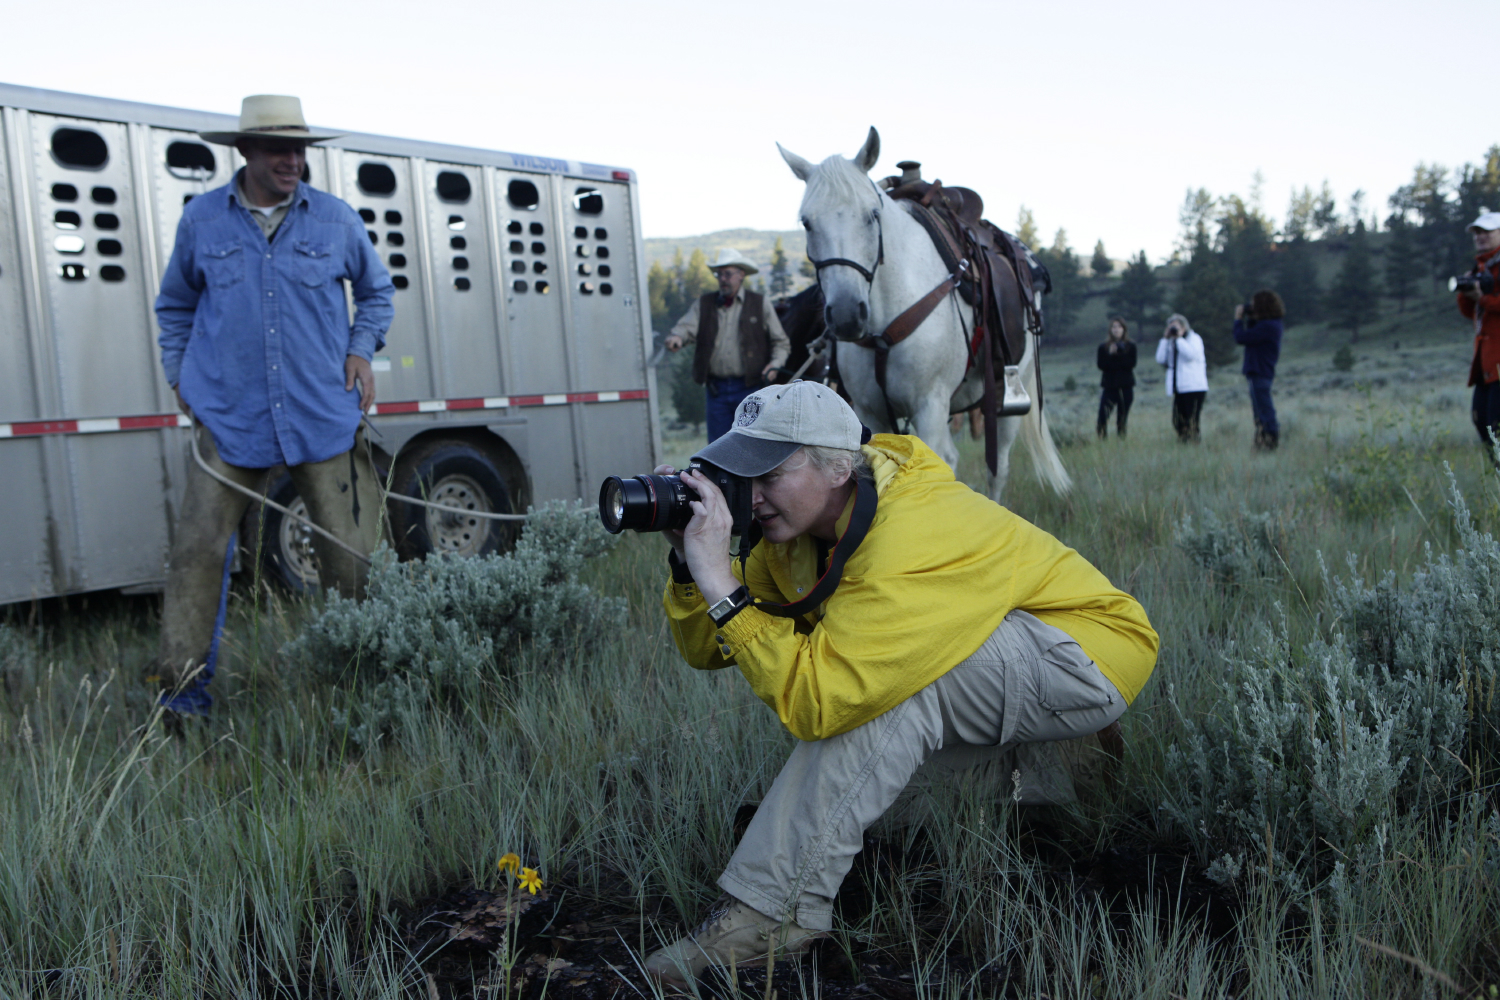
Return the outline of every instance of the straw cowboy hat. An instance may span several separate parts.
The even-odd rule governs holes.
[[[270,95],[253,95],[243,99],[238,131],[226,132],[207,131],[198,133],[204,140],[218,144],[233,145],[242,139],[259,138],[291,139],[318,142],[340,137],[341,133],[316,132],[309,129],[303,115],[300,99],[294,96]]]
[[[709,265],[710,271],[725,267],[732,266],[742,269],[747,276],[758,273],[758,268],[746,257],[736,249],[721,247],[717,261]]]

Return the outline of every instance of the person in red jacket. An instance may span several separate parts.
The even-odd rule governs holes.
[[[1488,448],[1492,435],[1500,439],[1500,212],[1484,211],[1469,227],[1476,252],[1476,264],[1473,272],[1460,281],[1457,292],[1457,302],[1460,312],[1474,323],[1475,346],[1468,384],[1474,387],[1472,418],[1481,439]],[[1487,276],[1493,283],[1487,294],[1482,283]]]

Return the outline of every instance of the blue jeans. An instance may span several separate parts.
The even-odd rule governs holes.
[[[706,414],[707,438],[710,443],[730,430],[736,408],[743,399],[755,390],[744,378],[709,378],[706,384]]]
[[[1257,427],[1270,438],[1279,438],[1279,426],[1272,399],[1272,378],[1247,377],[1254,416]]]

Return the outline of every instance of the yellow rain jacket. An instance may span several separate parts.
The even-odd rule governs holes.
[[[1019,608],[1071,635],[1129,703],[1139,693],[1155,665],[1158,639],[1141,606],[1071,548],[956,480],[950,468],[917,437],[881,434],[862,449],[874,470],[879,501],[869,533],[848,560],[837,588],[817,612],[793,620],[747,607],[717,631],[696,585],[668,582],[664,602],[675,644],[689,664],[701,670],[737,665],[756,693],[800,740],[816,740],[840,734],[875,718],[915,694],[975,652],[1010,611]],[[786,605],[810,590],[817,580],[817,542],[808,535],[784,544],[760,543],[752,550],[742,580],[755,598]],[[841,536],[852,513],[852,498],[837,526]]]

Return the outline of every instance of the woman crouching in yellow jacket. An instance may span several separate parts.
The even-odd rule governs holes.
[[[752,481],[752,506],[763,539],[739,565],[728,556],[732,519],[723,494],[707,477],[691,470],[681,474],[701,498],[685,531],[669,532],[671,575],[663,601],[674,639],[686,662],[700,670],[735,666],[800,742],[774,782],[718,882],[725,894],[697,930],[648,957],[646,969],[658,978],[681,986],[709,966],[763,960],[774,940],[777,955],[799,953],[832,928],[832,900],[862,844],[863,831],[889,808],[924,764],[954,770],[1033,745],[1082,737],[1114,724],[1144,685],[1155,664],[1158,640],[1141,606],[1071,548],[957,481],[949,467],[915,436],[868,435],[849,406],[825,385],[796,382],[762,389],[740,403],[731,431],[694,456]],[[1042,787],[1045,802],[1071,797],[1070,780],[1023,774],[1022,789]]]

